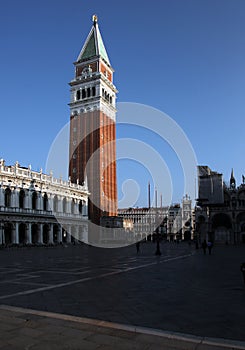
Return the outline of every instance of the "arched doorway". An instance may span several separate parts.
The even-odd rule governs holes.
[[[212,227],[213,237],[210,237],[213,241],[218,242],[224,243],[228,242],[232,240],[231,234],[232,228],[231,220],[229,216],[226,214],[222,213],[218,213],[213,216],[212,221]]]
[[[54,225],[53,228],[53,241],[54,243],[58,243],[59,228],[58,225]]]
[[[190,241],[191,239],[191,231],[189,230],[185,230],[184,233],[184,240],[186,241]]]
[[[49,240],[49,225],[47,224],[46,223],[43,227],[43,242],[44,244],[48,244]]]
[[[68,234],[64,228],[62,228],[62,242],[65,243],[67,242],[67,234]]]
[[[9,245],[13,243],[12,240],[12,233],[13,227],[11,223],[5,223],[4,226],[4,241],[6,245]]]
[[[36,224],[32,224],[31,229],[31,240],[32,244],[37,244],[38,242],[38,225]]]
[[[26,224],[22,223],[19,226],[19,244],[25,244],[26,242]]]

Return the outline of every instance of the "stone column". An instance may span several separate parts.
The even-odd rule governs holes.
[[[12,208],[16,207],[16,189],[9,188],[11,189],[11,200],[10,207]]]
[[[16,222],[15,225],[15,243],[18,244],[19,244],[19,222]]]
[[[36,192],[37,194],[36,209],[38,210],[42,210],[42,194],[38,192]]]
[[[66,213],[71,213],[71,204],[72,198],[67,198],[66,207]]]
[[[48,243],[51,244],[53,244],[54,243],[53,238],[54,235],[53,234],[54,225],[52,224],[50,225],[49,226],[48,239]]]
[[[53,195],[51,194],[48,198],[48,208],[49,210],[53,211]]]
[[[79,231],[79,226],[77,225],[73,227],[74,231],[73,233],[74,237],[77,241],[80,240]]]
[[[31,223],[27,223],[26,226],[26,243],[28,244],[32,244],[32,240],[31,233],[32,224]]]
[[[58,199],[57,208],[58,206],[57,211],[62,213],[63,211],[63,203],[62,199],[64,199],[60,196],[57,196]]]
[[[87,216],[88,214],[88,207],[86,202],[84,203],[83,201],[82,214],[83,216]]]
[[[4,206],[4,189],[2,188],[0,188],[0,206]]]
[[[39,224],[38,229],[38,242],[39,244],[43,244],[43,224],[41,224],[43,223]]]
[[[24,189],[23,189],[25,193],[23,204],[23,209],[27,208],[28,206],[28,192]]]
[[[71,243],[71,225],[67,225],[66,237],[66,241],[67,243]]]
[[[74,201],[74,214],[79,214],[79,202],[76,198]]]

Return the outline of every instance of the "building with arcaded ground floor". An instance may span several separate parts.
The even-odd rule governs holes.
[[[234,244],[245,243],[245,177],[242,175],[242,183],[237,187],[233,171],[232,169],[229,185],[223,181],[223,174],[213,171],[207,166],[198,166],[198,194],[197,205],[195,213],[196,219],[195,235],[200,242],[204,240],[204,239],[213,241],[215,243],[221,243]]]
[[[48,175],[40,171],[32,171],[30,165],[28,168],[20,166],[18,162],[11,166],[6,166],[5,162],[2,158],[0,161],[0,245],[4,246],[13,245],[37,245],[58,244],[64,242],[68,243],[77,241],[82,242],[88,242],[88,227],[87,206],[89,193],[87,187],[69,181],[65,181],[53,177],[52,172]]]

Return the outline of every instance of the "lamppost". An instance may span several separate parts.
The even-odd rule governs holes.
[[[157,225],[156,232],[156,243],[157,243],[155,255],[159,256],[161,255],[160,246],[160,239],[159,226],[158,217],[156,212],[156,222],[158,226]]]

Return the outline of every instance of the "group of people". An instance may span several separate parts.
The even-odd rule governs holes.
[[[207,248],[208,250],[209,255],[211,255],[212,248],[213,246],[213,244],[209,239],[207,243],[206,238],[202,243],[202,247],[204,255],[206,255]],[[140,253],[140,242],[138,242],[140,241],[136,242],[136,248],[137,254]]]
[[[204,255],[206,255],[207,248],[210,256],[211,254],[211,253],[213,245],[211,241],[208,241],[208,243],[205,239],[202,244],[202,247]]]

